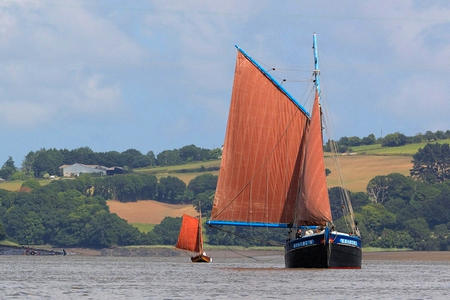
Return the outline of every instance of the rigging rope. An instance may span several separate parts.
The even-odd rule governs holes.
[[[268,243],[270,247],[271,246],[284,246],[284,243],[281,243],[276,241],[264,239],[252,238],[246,237],[235,232],[231,231],[225,230],[217,226],[211,225],[207,225],[210,227],[219,231],[225,232],[235,236],[244,240],[246,240],[261,243],[259,244]],[[254,228],[250,226],[248,226],[251,228]]]
[[[323,115],[326,117],[323,120],[326,134],[330,145],[331,155],[337,172],[339,184],[340,186],[339,191],[341,202],[344,208],[343,211],[343,218],[348,229],[353,233],[358,234],[355,223],[353,210],[348,191],[345,186],[344,181],[342,174],[342,169],[338,157],[338,146],[336,142],[331,138],[332,134],[331,135],[332,123],[327,110],[322,106]],[[320,97],[323,99],[324,97]]]
[[[260,239],[254,238],[248,238],[231,231],[225,230],[219,227],[211,225],[208,225],[209,227],[214,229],[220,231],[233,235],[244,240],[251,240],[255,242],[259,242],[261,245],[263,241],[265,243],[269,242],[270,246],[284,246],[284,244],[282,243],[271,240]],[[262,261],[252,256],[247,255],[240,253],[235,250],[228,248],[228,250],[239,255],[252,259],[256,261]]]

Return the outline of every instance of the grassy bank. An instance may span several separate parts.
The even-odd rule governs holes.
[[[153,230],[153,229],[156,225],[155,224],[139,223],[129,223],[134,227],[136,227],[139,231],[143,233],[147,233]]]

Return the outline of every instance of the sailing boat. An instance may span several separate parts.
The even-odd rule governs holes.
[[[218,182],[209,225],[223,225],[280,228],[288,228],[289,232],[285,245],[285,264],[287,268],[304,267],[329,268],[360,268],[362,254],[359,232],[354,221],[350,202],[344,206],[349,208],[351,222],[349,233],[335,231],[331,213],[324,166],[320,96],[320,83],[316,33],[313,37],[315,98],[311,114],[301,105],[267,72],[253,59],[237,46],[237,56],[231,103]]]
[[[203,249],[203,242],[201,220],[201,215],[197,218],[184,214],[182,217],[182,221],[177,243],[176,248],[193,252],[198,254],[190,258],[192,262],[204,262],[208,263],[213,261],[209,256],[207,256]]]

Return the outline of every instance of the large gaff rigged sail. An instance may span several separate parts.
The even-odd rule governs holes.
[[[255,62],[240,49],[238,49],[233,89],[222,159],[220,173],[211,216],[212,220],[234,221],[239,222],[290,223],[294,220],[294,209],[299,190],[299,179],[301,158],[301,146],[308,118],[307,113],[280,85]]]
[[[318,94],[316,93],[310,122],[307,129],[304,141],[304,160],[302,166],[302,175],[300,179],[300,192],[298,202],[296,220],[297,225],[324,225],[332,220],[327,188],[325,170],[323,155],[323,148],[320,107]]]
[[[201,248],[202,240],[199,224],[199,220],[198,219],[185,214],[182,217],[182,222],[178,239],[176,246],[177,248],[194,252],[202,252]]]

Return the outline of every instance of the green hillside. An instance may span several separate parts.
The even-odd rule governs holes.
[[[0,189],[6,190],[9,191],[19,191],[24,181],[22,180],[14,180],[12,181],[8,181],[0,182]],[[38,179],[39,184],[42,186],[49,184],[52,181],[48,179]]]
[[[134,169],[134,172],[145,174],[149,174],[154,175],[159,178],[163,177],[172,176],[177,177],[182,180],[187,184],[194,178],[200,175],[209,173],[214,175],[218,175],[220,166],[220,160],[212,160],[210,161],[192,162],[185,164],[169,166],[148,167],[144,168]]]
[[[394,147],[382,147],[381,144],[366,145],[351,147],[351,151],[352,153],[372,155],[414,155],[419,149],[424,147],[428,142],[422,142],[424,143],[407,144],[402,146]],[[450,139],[444,139],[442,140],[438,140],[431,143],[450,144]]]

